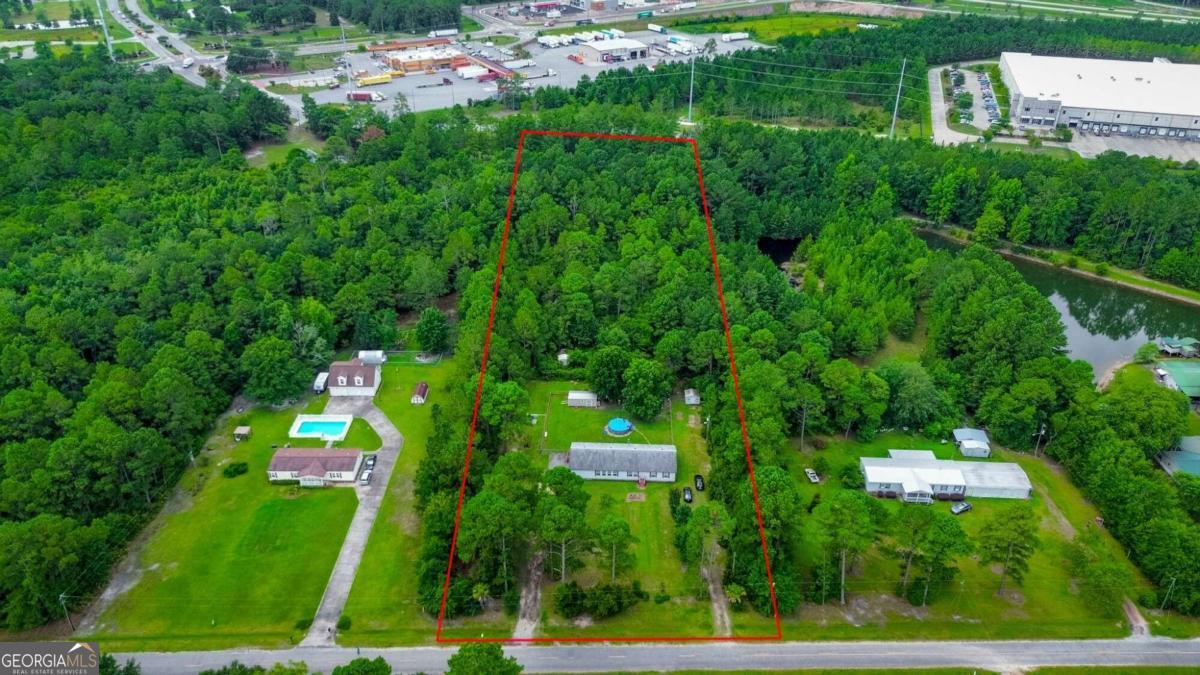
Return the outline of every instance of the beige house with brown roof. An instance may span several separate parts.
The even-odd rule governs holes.
[[[357,358],[349,361],[333,362],[330,367],[327,385],[331,396],[353,396],[372,397],[377,393],[381,380],[381,366],[377,364],[368,364]]]
[[[296,448],[281,448],[276,451],[268,467],[268,481],[299,481],[300,485],[306,487],[320,487],[333,483],[354,483],[364,457],[360,449],[342,449],[320,448],[316,449]]]

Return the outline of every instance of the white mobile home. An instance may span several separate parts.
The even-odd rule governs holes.
[[[860,458],[860,467],[863,472],[866,491],[878,497],[898,497],[908,502],[929,503],[935,500],[960,500],[966,497],[1028,499],[1033,487],[1025,472],[1015,463],[938,460],[931,451],[890,450],[888,458]]]

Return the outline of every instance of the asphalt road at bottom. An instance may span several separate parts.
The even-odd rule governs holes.
[[[528,672],[564,672],[665,671],[689,669],[751,671],[814,668],[899,668],[976,667],[1005,672],[1040,666],[1200,666],[1200,639],[1130,638],[1119,640],[884,642],[757,642],[735,643],[505,646],[506,653],[517,658]],[[291,661],[304,661],[310,669],[326,672],[359,656],[385,658],[396,672],[442,672],[455,648],[425,647],[358,650],[340,647],[299,647],[285,650],[231,650],[207,652],[153,652],[117,654],[117,660],[136,659],[146,675],[195,673],[239,661],[244,664],[268,666]]]

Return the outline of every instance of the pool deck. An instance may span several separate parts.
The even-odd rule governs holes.
[[[296,417],[289,431],[289,438],[308,438],[317,439],[327,442],[336,442],[344,440],[349,431],[354,418],[354,415],[301,414]],[[317,431],[313,432],[301,432],[300,428],[303,424],[312,422],[343,423],[341,434],[332,435]]]

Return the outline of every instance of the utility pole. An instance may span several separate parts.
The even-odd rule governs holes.
[[[902,62],[902,67],[900,74],[895,102],[891,127],[889,134],[889,139],[893,139],[896,125],[899,107],[899,102],[903,84],[903,79],[906,67],[906,58],[904,58]]]
[[[1167,592],[1164,596],[1163,600],[1160,606],[1160,611],[1165,609],[1165,607],[1174,588],[1176,583],[1176,577],[1173,576],[1169,587]]]
[[[101,0],[96,0],[96,4],[101,25],[110,59],[115,62],[116,61],[107,25],[103,8],[101,5]]]
[[[68,622],[71,628],[73,634],[75,630],[75,627],[66,606],[65,602],[66,594],[61,592],[59,596],[59,601],[64,613],[64,615]]]
[[[695,56],[693,53],[691,60],[691,71],[689,89],[688,111],[687,118],[687,124],[692,124],[693,95],[694,91],[695,69]]]

